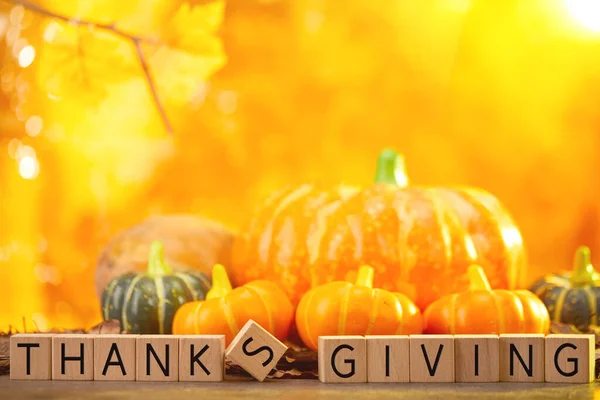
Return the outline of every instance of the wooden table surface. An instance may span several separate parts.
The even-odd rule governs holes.
[[[485,398],[518,400],[525,399],[587,399],[600,398],[600,383],[581,385],[498,383],[494,384],[347,384],[340,385],[322,384],[316,380],[272,380],[261,383],[249,380],[230,380],[218,383],[183,383],[105,382],[11,381],[8,376],[0,376],[0,399],[112,399],[148,400],[155,399],[180,400],[230,399],[243,398],[269,400],[278,398],[296,400],[323,399],[332,400],[363,399],[396,399],[425,400],[440,399],[444,400],[461,399],[481,399]]]

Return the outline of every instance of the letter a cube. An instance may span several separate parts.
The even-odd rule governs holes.
[[[318,370],[319,380],[324,383],[362,383],[367,382],[367,342],[364,336],[353,336],[320,336],[318,343]]]
[[[255,378],[262,382],[276,365],[287,349],[285,345],[254,321],[249,320],[243,327],[227,348],[226,353],[226,357],[243,368]]]
[[[108,334],[106,335],[97,335],[94,340],[94,380],[115,381],[136,381],[136,338],[140,335],[120,334]]]

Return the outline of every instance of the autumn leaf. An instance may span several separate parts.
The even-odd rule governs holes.
[[[35,79],[36,87],[53,100],[74,99],[87,107],[97,107],[117,85],[133,82],[141,77],[147,81],[147,87],[135,97],[150,96],[155,104],[155,111],[161,115],[166,126],[170,129],[165,105],[172,107],[184,107],[212,73],[224,65],[225,59],[221,41],[217,34],[224,12],[223,0],[206,1],[195,5],[185,1],[152,0],[141,3],[113,0],[93,1],[41,1],[9,0],[13,3],[21,5],[41,20],[39,31],[31,30],[31,36],[41,34],[43,39],[36,49],[37,54]]]

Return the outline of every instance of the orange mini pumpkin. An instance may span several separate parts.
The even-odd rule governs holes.
[[[464,290],[469,286],[465,270],[475,262],[483,267],[494,288],[513,289],[518,287],[525,259],[521,236],[511,217],[494,196],[476,188],[457,188],[408,186],[402,157],[390,150],[384,150],[380,156],[374,185],[362,190],[345,186],[325,187],[307,184],[282,190],[274,195],[255,214],[247,229],[237,237],[233,247],[231,273],[234,284],[239,285],[257,279],[268,279],[280,284],[295,305],[309,289],[328,282],[355,279],[358,267],[366,263],[375,269],[374,283],[376,287],[409,295],[421,309],[442,296]]]
[[[336,335],[373,335],[416,334],[422,332],[422,317],[420,311],[410,299],[399,293],[393,293],[380,289],[373,289],[373,268],[363,265],[359,270],[357,280],[355,284],[347,282],[332,282],[312,289],[303,296],[296,312],[296,324],[300,337],[307,346],[313,350],[317,349],[319,336]]]
[[[543,302],[531,292],[527,290],[492,290],[483,270],[480,266],[472,265],[468,271],[471,286],[468,291],[443,297],[430,305],[424,313],[425,326],[424,331],[428,334],[489,334],[518,333],[545,333],[549,330],[550,320],[548,312]]]
[[[254,281],[233,290],[224,267],[218,263],[212,270],[212,287],[206,296],[206,300],[187,303],[180,307],[175,315],[173,323],[173,334],[224,334],[228,345],[247,321],[251,319],[267,330],[281,341],[286,339],[293,320],[294,310],[290,301],[286,295],[275,283],[262,280]]]

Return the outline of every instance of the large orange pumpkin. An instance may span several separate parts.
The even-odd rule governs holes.
[[[363,190],[342,186],[326,188],[309,184],[285,189],[275,194],[256,212],[247,229],[238,236],[233,246],[231,277],[237,286],[256,279],[273,280],[281,285],[295,305],[306,291],[321,284],[338,280],[353,281],[360,265],[367,264],[375,268],[375,287],[406,294],[423,309],[441,296],[465,290],[468,286],[466,269],[475,262],[483,267],[493,287],[511,289],[517,286],[525,259],[521,236],[511,217],[495,197],[481,189],[408,186],[402,157],[390,150],[384,150],[379,157],[375,184]]]

